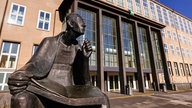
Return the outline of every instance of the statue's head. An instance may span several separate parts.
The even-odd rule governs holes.
[[[73,13],[69,14],[66,18],[67,26],[67,30],[71,30],[77,34],[79,35],[77,36],[83,35],[85,31],[85,27],[86,27],[85,23],[80,15],[75,13]]]

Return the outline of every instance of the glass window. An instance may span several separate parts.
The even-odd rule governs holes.
[[[49,12],[47,12],[40,10],[39,13],[37,27],[39,29],[49,31],[50,27],[51,17],[51,13]]]
[[[162,37],[165,37],[165,30],[163,29],[161,29],[161,33]]]
[[[172,27],[174,27],[173,15],[171,11],[168,11],[169,15],[170,22]]]
[[[192,26],[190,22],[191,21],[187,21],[189,30],[190,32],[191,35],[192,33]]]
[[[3,41],[2,49],[4,50],[1,50],[0,63],[0,68],[14,68],[14,69],[16,68],[16,64],[18,56],[19,48],[20,45],[18,43],[4,42]]]
[[[129,10],[133,11],[133,4],[132,0],[127,0],[128,8]]]
[[[150,1],[150,6],[152,18],[154,20],[156,20],[156,16],[155,5],[154,3]]]
[[[175,13],[174,16],[175,26],[179,31],[180,29],[177,16]]]
[[[188,27],[186,26],[188,26],[185,19],[183,17],[183,21],[186,34],[187,33],[189,33]]]
[[[39,45],[33,45],[33,55],[35,53]]]
[[[157,55],[155,56],[154,56],[156,61],[155,60],[157,70],[158,69],[162,69],[162,62],[160,50],[159,42],[158,37],[158,33],[154,31],[150,32],[152,33],[152,40],[154,47],[153,46],[154,51],[154,55]]]
[[[164,50],[167,55],[168,53],[168,49],[167,44],[164,43]]]
[[[136,6],[136,12],[140,14],[142,13],[141,8],[141,1],[139,0],[135,0]]]
[[[126,23],[127,22],[122,22],[122,27],[123,33],[122,31],[123,35],[124,48],[125,64],[125,65],[128,69],[128,67],[132,67],[135,68],[136,66],[135,50],[133,36],[133,29],[132,24]]]
[[[148,0],[143,0],[144,13],[145,16],[148,17],[149,17],[148,2]]]
[[[113,2],[113,0],[112,0],[108,0],[106,1]]]
[[[156,5],[157,13],[158,14],[159,22],[162,22],[163,24],[163,19],[161,9],[162,8],[158,5]]]
[[[189,58],[190,58],[190,53],[188,49],[186,49],[186,52]]]
[[[167,63],[168,67],[168,71],[171,76],[173,76],[173,73],[171,63],[169,60]]]
[[[184,31],[184,29],[182,19],[180,16],[178,16],[180,25],[181,30]]]
[[[183,38],[184,43],[186,43],[186,39],[184,35]]]
[[[185,57],[185,52],[184,48],[181,48],[183,57]]]
[[[173,45],[170,45],[170,48],[173,55],[174,55],[174,49]]]
[[[178,66],[177,62],[174,62],[174,66],[175,72],[177,76],[180,76],[179,69],[178,71]]]
[[[188,64],[185,64],[186,72],[188,75],[188,76],[192,76],[191,75]]]
[[[8,79],[9,75],[13,72],[6,72],[0,71],[0,90],[9,90],[8,88],[7,81],[8,83]]]
[[[123,8],[124,2],[123,4],[123,0],[117,0],[117,4],[118,6],[122,6]]]
[[[149,53],[148,48],[147,34],[146,29],[142,27],[138,27],[138,32],[140,47],[140,54],[142,63],[142,67],[145,68],[151,68],[150,65]]]
[[[103,36],[104,46],[103,45],[104,49],[104,64],[105,66],[114,67],[118,67],[118,56],[117,53],[118,55],[117,51],[118,53],[117,48],[117,41],[116,20],[112,18],[105,16],[103,16],[102,19]]]
[[[176,42],[177,40],[177,38],[176,33],[173,33],[173,37]]]
[[[179,33],[178,37],[180,42],[182,42],[182,37]]]
[[[185,76],[184,68],[183,67],[183,63],[180,63],[180,68],[182,76]]]
[[[190,73],[189,71],[190,75],[191,77],[192,69],[192,64],[190,64]]]
[[[180,51],[179,47],[176,47],[178,57],[179,55],[180,57]]]
[[[171,39],[171,33],[168,29],[167,31],[167,34],[170,39]]]
[[[78,14],[81,15],[84,20],[86,24],[86,28],[85,33],[84,35],[79,37],[78,40],[80,44],[83,44],[84,39],[87,38],[90,42],[92,46],[93,51],[89,59],[89,64],[93,66],[96,66],[97,62],[97,58],[96,60],[97,57],[96,52],[97,54],[96,49],[97,49],[96,46],[96,41],[97,43],[96,38],[96,13],[95,13],[91,11],[80,8],[78,10]]]
[[[8,23],[13,24],[19,25],[23,25],[24,24],[24,20],[26,8],[25,6],[14,3],[12,3],[11,6],[10,15],[9,13]]]
[[[163,9],[163,12],[164,16],[165,24],[169,25],[169,23],[167,11],[164,7]]]

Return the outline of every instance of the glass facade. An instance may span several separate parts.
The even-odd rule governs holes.
[[[136,66],[135,51],[133,36],[133,29],[132,24],[126,23],[127,22],[122,22],[123,37],[124,49],[124,55],[125,59],[124,57],[125,62],[125,66],[126,68],[130,67],[135,68]]]
[[[80,8],[78,10],[78,14],[81,15],[85,22],[86,26],[86,30],[84,35],[79,37],[78,39],[80,44],[83,44],[84,39],[87,38],[90,42],[92,46],[93,51],[89,59],[89,64],[92,66],[96,66],[97,62],[96,59],[97,61],[96,57],[97,59],[96,52],[97,54],[96,49],[96,14],[94,12]]]
[[[147,34],[146,29],[142,27],[138,27],[138,33],[140,48],[140,55],[143,69],[144,68],[150,68],[150,64],[149,53],[148,49]]]
[[[117,35],[116,24],[116,20],[107,16],[103,16],[102,19],[103,37],[104,57],[104,66],[111,67],[117,67],[118,65],[118,55],[117,51],[118,53],[117,44]]]

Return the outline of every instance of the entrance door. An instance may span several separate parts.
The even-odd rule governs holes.
[[[119,79],[118,75],[110,75],[108,78],[109,83],[108,84],[108,90],[110,91],[114,91],[119,90]]]
[[[128,85],[133,88],[133,76],[126,76],[127,81],[127,85]]]

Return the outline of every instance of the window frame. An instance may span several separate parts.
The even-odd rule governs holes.
[[[21,26],[24,26],[25,18],[25,16],[27,8],[26,6],[16,3],[11,3],[11,7],[8,18],[7,23],[10,24]],[[18,11],[19,12],[20,7],[24,7],[24,11],[23,14],[24,15],[19,15]],[[17,12],[14,14],[12,13],[13,9],[14,4],[15,5],[18,6]],[[18,17],[21,16],[23,19],[22,18],[22,23],[20,24],[17,23]],[[14,20],[12,23],[11,19],[11,16],[12,14],[16,16],[15,22]]]
[[[37,24],[36,28],[39,30],[48,31],[50,31],[51,21],[51,12],[46,11],[42,10],[39,10],[38,17]],[[42,11],[44,14],[44,19],[42,19],[44,20],[40,19],[40,15]],[[39,22],[42,21],[43,23],[43,27],[41,28],[39,28]],[[45,17],[46,17],[46,14],[49,14],[49,21],[46,21]],[[47,22],[49,24],[48,27],[48,29],[45,29],[45,23]]]

